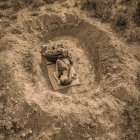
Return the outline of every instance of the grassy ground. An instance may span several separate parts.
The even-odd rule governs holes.
[[[92,11],[94,17],[99,18],[104,22],[108,22],[111,23],[112,28],[122,37],[123,37],[130,43],[134,43],[139,44],[140,42],[140,1],[138,0],[105,0],[107,1],[101,0],[83,0],[81,1],[82,7],[82,9],[87,9]]]

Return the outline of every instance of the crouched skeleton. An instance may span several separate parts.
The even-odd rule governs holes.
[[[58,45],[60,46],[49,46],[42,49],[41,54],[50,62],[55,63],[56,67],[56,72],[54,74],[55,79],[57,80],[58,84],[63,85],[67,85],[71,84],[74,79],[76,79],[76,74],[73,67],[73,62],[71,53],[62,45]]]

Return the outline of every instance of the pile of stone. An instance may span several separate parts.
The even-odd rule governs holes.
[[[41,53],[48,61],[56,63],[57,60],[59,59],[66,58],[70,60],[72,63],[72,57],[70,51],[68,50],[68,46],[62,43],[54,43],[52,42],[47,45],[44,45],[42,50]]]

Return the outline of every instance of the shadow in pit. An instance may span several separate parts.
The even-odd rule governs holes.
[[[67,91],[69,91],[71,87],[67,87],[69,88],[59,90],[59,91],[61,94],[65,94],[69,92]]]
[[[47,70],[47,65],[43,56],[41,54],[41,62],[40,67],[42,72],[42,76],[46,79],[46,83],[51,90],[53,90],[51,83],[49,79],[49,78]]]

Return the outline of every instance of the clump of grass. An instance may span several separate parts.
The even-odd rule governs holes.
[[[16,15],[12,15],[8,18],[13,21],[16,20],[17,20],[17,16]]]
[[[17,12],[18,11],[21,9],[21,5],[19,1],[13,0],[12,3],[12,5],[13,11]]]
[[[136,27],[132,30],[131,28],[127,33],[127,40],[129,43],[133,42],[140,43],[140,27]]]
[[[28,4],[32,4],[34,1],[35,0],[23,0]]]
[[[14,13],[15,13],[22,9],[26,7],[37,8],[43,5],[47,4],[51,4],[55,2],[56,1],[58,0],[18,0],[20,1],[16,0],[0,0],[0,10],[4,10],[10,8],[13,14]]]
[[[29,3],[31,4],[35,7],[41,6],[45,4],[51,4],[55,2],[57,0],[31,0],[29,1],[33,1]],[[29,0],[27,0],[27,1],[28,1]]]
[[[92,3],[87,0],[81,0],[81,8],[82,10],[87,9],[92,9]]]
[[[9,65],[5,64],[4,65],[1,61],[0,64],[0,89],[2,89],[6,84],[10,82],[11,76],[10,69]]]
[[[83,0],[82,2],[81,0],[82,7],[80,8],[85,9],[92,10],[93,12],[95,17],[102,19],[102,21],[109,21],[111,17],[112,7],[112,3],[113,5],[114,0],[109,0],[105,1],[101,0]]]
[[[4,2],[9,0],[0,0],[0,2]]]
[[[122,14],[118,13],[114,18],[113,23],[112,21],[113,27],[116,31],[117,31],[121,32],[125,30],[126,29],[128,24],[128,20],[125,14]]]
[[[128,11],[127,7],[121,6],[120,7],[115,9],[114,14],[112,16],[112,21],[111,22],[113,29],[119,33],[119,32],[122,33],[123,32],[124,34],[124,30],[129,26],[129,20]]]
[[[137,26],[140,26],[140,1],[137,5],[136,9],[133,15],[133,19]]]
[[[31,5],[31,7],[36,8],[37,8],[45,4],[44,0],[34,0]]]
[[[106,22],[110,22],[112,28],[117,32],[119,36],[124,37],[128,42],[133,44],[134,43],[139,44],[140,42],[140,34],[139,30],[140,30],[138,27],[140,26],[140,1],[138,0],[122,0],[118,1],[114,0],[81,0],[81,8],[84,10],[89,10],[91,14],[92,12],[93,17],[95,17],[101,19],[101,21]]]
[[[24,56],[23,60],[23,64],[22,62],[23,66],[27,72],[32,73],[33,71],[33,57],[31,53],[28,53]]]
[[[124,5],[128,5],[132,4],[132,0],[121,0],[120,4]]]
[[[140,130],[139,125],[140,127],[140,103],[137,101],[132,101],[132,102],[127,104],[127,105],[122,112],[120,119],[121,117],[121,123],[120,127],[122,135],[123,134],[120,139],[125,139],[130,140],[135,139],[139,139],[139,134]]]
[[[11,7],[8,3],[3,3],[1,4],[0,5],[0,9],[3,10],[7,9]]]
[[[50,4],[54,3],[56,0],[44,0],[45,3]]]
[[[15,12],[16,12],[23,8],[32,4],[33,2],[33,0],[22,0],[18,1],[16,0],[12,0],[12,7]]]

